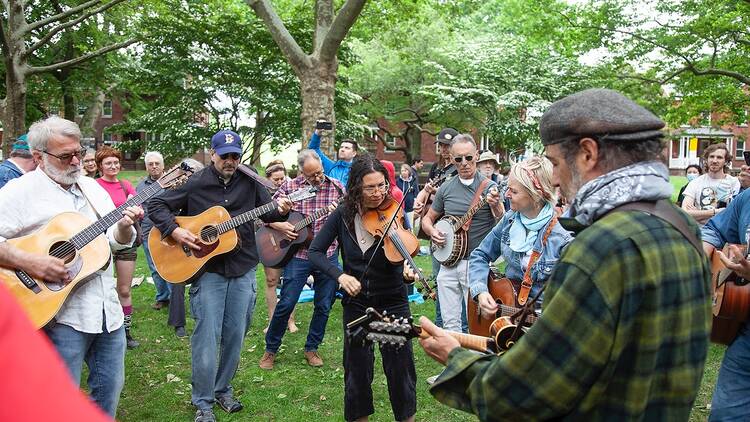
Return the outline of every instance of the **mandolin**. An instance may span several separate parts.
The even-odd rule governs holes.
[[[81,286],[91,279],[91,275],[109,264],[111,252],[105,231],[124,217],[122,213],[127,207],[139,205],[162,191],[184,183],[194,170],[184,163],[171,169],[155,182],[117,208],[93,223],[87,217],[75,212],[64,212],[54,217],[43,227],[30,235],[8,240],[8,243],[27,252],[45,254],[62,259],[65,263],[72,281],[66,284],[45,280],[35,279],[21,269],[0,268],[0,280],[6,285],[30,318],[36,328],[40,328],[47,324],[57,313],[70,295]]]
[[[494,268],[491,268],[487,281],[488,291],[498,304],[498,310],[495,318],[508,317],[506,324],[514,324],[513,316],[519,313],[522,309],[517,300],[517,292],[511,280],[495,272]],[[480,306],[474,301],[469,291],[467,301],[467,318],[469,333],[479,335],[488,335],[491,331],[492,325],[496,320],[485,318],[481,315]],[[534,314],[527,317],[525,323],[530,326],[538,319],[538,315]]]
[[[220,206],[214,206],[195,216],[184,216],[175,218],[178,225],[194,234],[198,239],[199,250],[194,250],[184,245],[177,243],[171,236],[163,237],[158,228],[153,227],[149,235],[148,242],[149,247],[155,267],[163,279],[171,283],[186,283],[200,273],[207,261],[216,256],[233,251],[238,245],[238,235],[235,228],[252,221],[278,207],[277,201],[273,201],[254,209],[232,217],[226,209]],[[288,197],[293,203],[316,196],[317,188],[309,187],[292,192]]]

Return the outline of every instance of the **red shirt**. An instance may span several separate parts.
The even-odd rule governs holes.
[[[127,201],[128,196],[135,196],[136,192],[131,183],[126,180],[111,182],[107,181],[102,178],[95,179],[108,193],[114,202],[115,207],[118,207]],[[125,188],[125,192],[123,189],[122,184]]]

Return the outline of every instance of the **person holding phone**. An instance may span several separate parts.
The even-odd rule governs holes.
[[[321,140],[320,135],[322,130],[332,130],[332,123],[324,120],[318,120],[316,123],[316,128],[308,144],[308,148],[314,150],[322,159],[325,175],[338,180],[346,188],[353,159],[357,156],[358,146],[357,142],[349,138],[342,140],[339,146],[338,160],[334,161],[327,157],[320,148],[320,144]]]

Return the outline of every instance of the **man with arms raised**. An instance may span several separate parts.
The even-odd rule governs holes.
[[[195,321],[195,328],[191,338],[192,362],[192,403],[197,409],[195,422],[214,422],[213,405],[215,401],[225,411],[231,413],[239,411],[244,407],[234,395],[231,382],[237,370],[244,337],[254,309],[256,293],[255,275],[258,258],[252,223],[236,227],[240,247],[231,252],[215,257],[206,264],[204,273],[190,286],[191,314]],[[148,209],[151,220],[164,236],[170,236],[185,247],[198,250],[198,237],[186,229],[179,227],[174,216],[179,209],[184,216],[195,216],[216,205],[221,205],[234,217],[272,201],[267,189],[252,178],[237,172],[242,152],[242,141],[237,133],[223,129],[212,137],[211,165],[191,177],[186,184],[148,201]],[[267,222],[283,220],[290,209],[291,200],[280,197],[277,209],[260,217]]]
[[[345,139],[341,141],[338,153],[338,160],[334,161],[327,157],[320,148],[320,144],[321,140],[320,135],[321,129],[316,128],[308,144],[308,148],[314,150],[320,157],[322,161],[324,170],[326,175],[338,180],[345,187],[347,186],[349,174],[351,169],[352,162],[358,151],[358,143],[352,139]]]
[[[28,136],[30,148],[38,165],[37,169],[9,182],[0,192],[0,265],[23,270],[38,279],[65,282],[72,281],[62,260],[46,255],[33,254],[11,246],[5,240],[32,234],[58,214],[71,211],[84,215],[94,222],[114,209],[114,205],[106,191],[90,178],[82,177],[82,158],[85,154],[80,143],[81,133],[76,123],[54,116],[35,123],[30,127]],[[79,384],[84,360],[89,368],[88,385],[92,399],[106,412],[114,418],[124,380],[124,360],[126,345],[122,310],[115,287],[111,261],[105,269],[94,273],[91,278],[72,293],[53,320],[43,329],[65,362],[75,382]],[[105,232],[113,250],[129,248],[135,239],[134,221],[142,217],[144,211],[139,207],[127,207],[123,218]]]
[[[569,200],[571,219],[559,223],[579,233],[563,252],[547,283],[542,316],[502,357],[476,354],[462,349],[456,341],[423,317],[421,326],[432,335],[420,342],[427,353],[447,367],[430,392],[441,402],[478,415],[481,420],[687,420],[701,380],[707,351],[711,317],[709,287],[710,267],[702,251],[698,228],[694,221],[669,203],[672,190],[667,167],[662,163],[662,121],[647,110],[613,90],[593,89],[574,94],[554,103],[540,120],[540,131],[546,155],[553,164],[553,180]],[[627,204],[637,209],[616,209]]]

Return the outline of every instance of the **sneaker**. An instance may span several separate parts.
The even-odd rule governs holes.
[[[216,402],[222,409],[228,413],[233,413],[242,410],[243,406],[236,398],[231,395],[216,397]]]
[[[271,370],[274,368],[275,354],[276,353],[265,352],[264,353],[259,363],[259,367],[262,369],[267,370]]]
[[[304,354],[305,358],[310,366],[317,367],[322,367],[323,365],[323,361],[319,354],[315,351],[305,351]]]
[[[194,422],[216,422],[216,419],[212,409],[200,409],[196,411]]]
[[[127,349],[133,349],[139,347],[140,343],[131,336],[129,328],[127,331],[126,329],[126,343]]]
[[[175,327],[175,333],[178,338],[182,338],[187,337],[187,334],[184,326],[177,326],[179,327]]]

